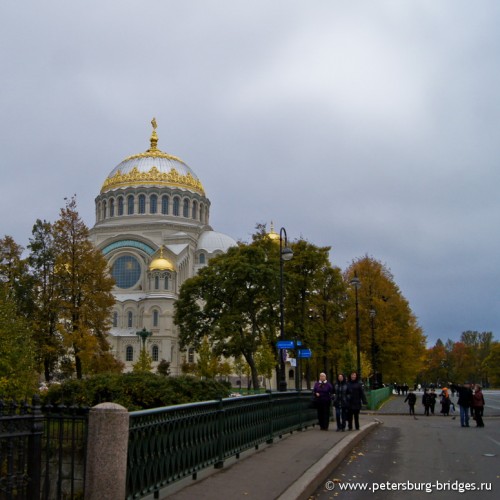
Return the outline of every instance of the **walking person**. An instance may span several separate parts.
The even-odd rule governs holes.
[[[333,405],[334,405],[336,414],[337,432],[341,431],[345,432],[348,411],[347,388],[347,384],[343,374],[339,374],[337,378],[337,382],[334,386],[334,396]]]
[[[430,393],[429,393],[427,388],[424,388],[424,393],[422,397],[422,404],[424,407],[424,414],[427,416],[431,415],[430,414],[431,398]]]
[[[313,390],[314,400],[316,405],[319,424],[321,430],[327,431],[329,426],[331,402],[331,399],[333,391],[333,387],[331,383],[327,381],[326,373],[320,373],[319,379],[315,384]]]
[[[414,393],[413,389],[409,389],[409,392],[407,396],[404,401],[404,402],[408,402],[409,408],[409,414],[415,416],[415,410],[416,396]]]
[[[353,418],[356,431],[359,430],[359,415],[362,405],[367,403],[366,397],[362,385],[358,379],[358,373],[353,372],[347,385],[348,410],[348,429],[352,431],[353,425]]]
[[[476,384],[472,402],[473,416],[476,422],[476,427],[484,427],[483,414],[485,402],[484,401],[484,397],[480,385]]]
[[[450,411],[451,401],[449,395],[449,394],[447,387],[443,388],[441,393],[440,396],[441,412],[444,416],[448,416]]]
[[[437,396],[437,395],[434,388],[432,388],[429,394],[430,398],[430,410],[432,415],[434,415]]]
[[[461,427],[469,427],[469,412],[472,405],[473,398],[473,394],[470,385],[467,381],[466,383],[457,387],[458,398],[457,402],[460,408],[460,417]]]

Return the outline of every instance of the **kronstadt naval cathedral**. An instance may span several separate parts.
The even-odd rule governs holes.
[[[116,284],[113,292],[116,300],[112,315],[112,326],[109,339],[114,355],[125,364],[127,371],[131,370],[140,353],[142,338],[136,334],[144,328],[151,333],[145,344],[155,367],[162,360],[170,361],[170,374],[175,375],[181,374],[181,365],[192,353],[180,353],[177,328],[173,323],[174,305],[183,282],[197,273],[198,269],[206,264],[210,258],[237,244],[233,238],[213,230],[209,223],[211,205],[201,182],[193,170],[180,159],[158,149],[157,123],[153,118],[149,150],[127,157],[112,170],[104,181],[100,193],[95,200],[96,222],[91,231],[91,239],[107,258],[111,272]]]

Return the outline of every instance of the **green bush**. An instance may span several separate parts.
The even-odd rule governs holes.
[[[128,373],[124,374],[100,374],[80,380],[74,379],[65,381],[60,384],[51,385],[49,389],[43,396],[43,404],[62,405],[69,406],[73,405],[94,406],[103,402],[112,402],[122,405],[130,411],[217,399],[221,397],[227,397],[231,391],[228,383],[211,380],[200,380],[190,376],[168,377],[152,373]]]

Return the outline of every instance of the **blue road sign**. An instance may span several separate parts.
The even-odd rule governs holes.
[[[294,349],[294,341],[290,340],[283,340],[277,342],[277,348],[282,349]]]
[[[312,353],[310,349],[299,349],[298,352],[298,357],[301,358],[310,358],[312,357]]]

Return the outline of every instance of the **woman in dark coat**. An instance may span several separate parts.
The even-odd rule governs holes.
[[[476,427],[484,427],[483,416],[484,404],[485,406],[484,397],[481,388],[478,384],[477,386],[476,384],[472,402],[473,416],[476,422]]]
[[[328,430],[330,417],[331,399],[333,391],[333,386],[327,381],[325,373],[321,373],[318,380],[315,384],[313,389],[314,401],[316,406],[320,428],[322,430]]]
[[[356,430],[359,430],[359,415],[362,405],[367,403],[366,397],[362,385],[358,380],[358,376],[356,372],[353,372],[347,386],[348,410],[348,427],[351,431],[353,427],[353,416]]]
[[[333,403],[335,408],[336,414],[337,431],[345,431],[346,424],[347,418],[348,407],[347,394],[347,385],[345,380],[343,374],[339,374],[337,380],[336,384],[334,386],[334,401]]]

